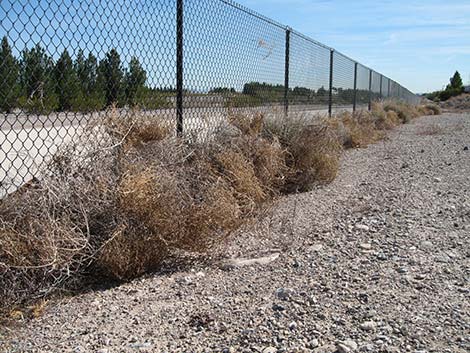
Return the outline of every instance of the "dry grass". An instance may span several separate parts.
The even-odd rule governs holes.
[[[440,115],[442,112],[439,106],[435,104],[425,104],[423,105],[417,107],[419,108],[417,108],[421,115]]]
[[[279,142],[285,152],[285,166],[283,192],[301,192],[310,190],[315,184],[330,182],[335,178],[339,167],[339,160],[341,152],[341,146],[336,135],[331,127],[327,124],[326,120],[321,120],[314,123],[306,118],[299,117],[287,120],[280,118],[274,119],[267,121],[262,132],[268,139],[272,139]]]
[[[243,135],[254,136],[259,135],[262,129],[264,121],[264,116],[260,113],[256,114],[252,117],[242,114],[238,114],[230,113],[228,119],[230,124],[237,128]]]
[[[101,276],[122,280],[129,279],[157,268],[175,252],[208,252],[239,227],[268,208],[272,201],[280,194],[310,190],[316,184],[330,182],[337,176],[342,148],[364,147],[384,136],[384,132],[418,114],[417,110],[400,103],[386,102],[374,105],[372,112],[344,113],[332,119],[309,120],[301,117],[291,119],[273,118],[266,120],[263,115],[246,116],[234,115],[212,140],[201,143],[174,137],[167,122],[134,112],[121,118],[115,110],[108,111],[107,118],[90,124],[79,139],[61,148],[41,171],[39,180],[8,197],[0,203],[0,308],[11,308],[28,301],[41,299],[60,289],[72,289],[81,284],[84,277]],[[41,312],[42,305],[38,303],[34,312]]]
[[[378,127],[377,118],[373,112],[361,111],[353,114],[349,112],[344,112],[330,120],[328,123],[336,133],[340,142],[344,148],[360,148],[365,147],[383,137],[382,128]]]
[[[395,101],[388,101],[384,103],[383,108],[386,112],[392,111],[396,113],[400,119],[401,123],[408,123],[414,118],[418,117],[418,112],[412,107],[403,103]]]

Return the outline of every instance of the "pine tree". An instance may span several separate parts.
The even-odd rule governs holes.
[[[84,51],[80,49],[77,55],[74,65],[79,85],[80,95],[76,105],[76,110],[86,111],[99,110],[103,108],[105,103],[105,91],[104,68],[103,73],[99,78],[99,72],[97,58],[90,52],[85,60]],[[97,83],[99,79],[100,84]]]
[[[97,77],[97,59],[91,52],[85,60],[84,51],[80,49],[77,55],[74,66],[81,90],[84,95],[91,95],[95,89]]]
[[[82,93],[86,93],[87,74],[86,73],[86,61],[83,50],[79,49],[77,56],[74,63],[74,68]]]
[[[52,58],[46,54],[45,50],[38,44],[30,50],[24,49],[21,64],[21,70],[20,79],[23,92],[26,96],[27,105],[30,109],[46,111],[54,109],[57,107],[57,98],[55,94],[53,79],[53,72],[54,64]]]
[[[58,98],[58,109],[62,111],[71,110],[74,102],[78,99],[81,94],[75,69],[70,55],[66,49],[65,49],[58,60],[55,66],[54,71],[55,87]]]
[[[85,76],[84,80],[86,81],[86,92],[90,94],[96,93],[97,74],[98,66],[97,58],[91,53],[90,52],[85,62]]]
[[[138,95],[142,93],[145,87],[146,77],[146,72],[142,67],[139,61],[136,57],[132,57],[129,65],[129,69],[125,77],[125,87],[126,99],[129,105],[133,106],[137,103],[137,99]]]
[[[454,75],[450,79],[450,83],[447,85],[445,90],[440,92],[439,95],[439,99],[443,101],[445,101],[452,97],[460,95],[464,90],[463,82],[459,72],[457,70]]]
[[[114,104],[118,103],[122,92],[123,76],[124,76],[121,64],[120,56],[116,49],[113,48],[106,54],[106,58],[104,59],[102,68],[104,76],[105,84],[106,103],[108,106]]]
[[[6,37],[2,38],[0,50],[0,110],[9,113],[16,106],[19,93],[19,66],[15,57],[13,56],[11,48]]]
[[[463,82],[460,74],[457,70],[451,79],[450,77],[450,84],[451,88],[452,88],[458,91],[458,90],[462,91],[463,89]]]

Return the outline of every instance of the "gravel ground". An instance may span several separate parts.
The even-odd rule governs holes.
[[[469,352],[470,346],[469,296],[470,180],[470,114],[448,115],[421,118],[392,132],[388,139],[365,149],[347,151],[337,180],[312,192],[283,198],[275,208],[274,214],[258,224],[251,225],[239,236],[228,242],[225,252],[232,258],[257,259],[253,261],[227,261],[166,274],[149,276],[115,288],[86,293],[51,304],[40,318],[4,330],[0,342],[6,352],[261,352],[265,353],[284,352]]]

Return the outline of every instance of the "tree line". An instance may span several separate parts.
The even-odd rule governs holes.
[[[13,55],[11,47],[6,37],[2,38],[0,52],[0,112],[10,112],[17,107],[26,111],[46,113],[52,111],[84,111],[99,110],[113,104],[134,106],[155,96],[158,90],[146,87],[147,75],[137,57],[132,57],[126,69],[123,65],[120,55],[116,49],[109,50],[100,62],[91,51],[86,57],[83,50],[79,50],[74,61],[66,48],[55,62],[39,44],[30,49],[24,49],[18,59]]]
[[[227,97],[227,106],[237,107],[256,106],[271,103],[283,103],[285,98],[285,85],[275,85],[267,83],[251,82],[245,84],[240,94],[233,88],[221,87],[215,88],[209,91],[209,93],[217,94],[221,94]],[[316,90],[304,87],[289,88],[287,94],[290,105],[301,104],[307,105],[310,104],[328,104],[329,100],[329,91],[322,86]],[[332,87],[333,101],[335,105],[344,105],[353,104],[355,94],[358,103],[368,102],[370,94],[372,100],[377,100],[381,98],[380,94],[361,89],[357,89],[356,94],[352,88],[345,89],[340,87]]]
[[[2,38],[0,50],[0,111],[9,113],[18,108],[28,112],[45,114],[54,111],[78,111],[83,112],[101,110],[111,105],[122,106],[138,106],[145,109],[153,109],[174,107],[176,91],[172,88],[152,88],[147,86],[147,74],[137,57],[132,57],[127,67],[123,67],[119,52],[114,48],[108,51],[102,60],[98,61],[97,57],[91,52],[86,56],[83,50],[79,50],[74,60],[66,48],[55,62],[39,44],[32,48],[23,50],[19,58],[15,57],[6,37]],[[257,82],[249,82],[244,85],[240,93],[233,88],[219,87],[209,90],[208,94],[224,96],[227,106],[257,106],[272,103],[283,103],[285,92],[284,86]],[[316,90],[303,87],[295,87],[288,90],[289,104],[328,104],[329,92],[323,86]],[[332,91],[335,104],[352,104],[355,90],[333,87]],[[358,89],[356,95],[358,102],[366,102],[369,98],[369,91]],[[379,99],[378,94],[372,93],[372,99]],[[186,96],[192,93],[185,90]]]

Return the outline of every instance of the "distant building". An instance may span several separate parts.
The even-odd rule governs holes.
[[[464,92],[469,93],[470,93],[470,85],[466,86],[464,86]]]

